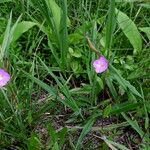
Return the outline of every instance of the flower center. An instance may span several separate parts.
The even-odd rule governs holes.
[[[102,64],[99,64],[99,67],[104,67],[104,64],[100,63]]]
[[[0,81],[3,80],[3,75],[0,75]]]

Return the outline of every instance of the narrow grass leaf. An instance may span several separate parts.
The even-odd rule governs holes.
[[[63,146],[63,145],[65,141],[65,137],[67,133],[67,128],[65,127],[61,130],[60,130],[58,134],[59,134],[60,141],[59,145],[61,146],[59,147]]]
[[[124,79],[124,81],[129,90],[135,95],[141,98],[142,98],[141,94],[138,92],[134,86],[130,84],[130,82]]]
[[[140,6],[150,9],[150,3],[140,3],[139,6]]]
[[[120,149],[121,150],[130,150],[128,148],[123,145],[112,141],[105,138],[104,139],[104,140],[108,145],[112,150],[116,150],[114,149],[118,150],[116,148],[112,147],[110,147],[111,146],[109,145],[114,146]]]
[[[141,129],[136,120],[134,121],[129,118],[125,113],[121,113],[122,115],[132,127],[140,136],[142,138],[145,140],[147,139],[144,137],[144,133]]]
[[[123,112],[127,112],[135,109],[138,107],[142,106],[144,104],[140,103],[134,103],[126,102],[128,103],[117,104],[111,108],[110,115],[114,115],[119,114]]]
[[[33,81],[43,88],[45,90],[51,94],[53,96],[55,96],[53,97],[58,99],[56,100],[58,100],[64,104],[65,105],[69,107],[74,111],[76,112],[80,112],[78,107],[75,102],[71,99],[71,101],[68,97],[68,100],[63,100],[58,96],[58,92],[52,87],[46,84],[37,78],[24,71],[23,72],[26,76],[27,74],[27,78],[28,77]]]
[[[49,123],[47,127],[49,135],[50,135],[51,140],[52,144],[53,144],[58,141],[58,135],[51,123]]]
[[[62,10],[60,24],[59,33],[60,37],[59,35],[60,41],[61,57],[61,63],[63,70],[64,71],[67,66],[65,65],[67,65],[66,61],[67,63],[66,55],[67,57],[68,47],[68,40],[67,25],[67,0],[63,0],[62,3]]]
[[[16,27],[18,24],[21,18],[21,15],[20,15],[14,25],[11,27],[12,19],[12,12],[10,13],[10,17],[8,21],[8,22],[4,36],[4,37],[1,50],[0,55],[0,59],[1,63],[3,59],[5,56],[6,58],[8,54],[8,50],[13,38],[15,29],[16,29]]]
[[[57,93],[55,89],[52,87],[46,84],[40,80],[28,73],[24,71],[23,72],[26,76],[27,74],[27,78],[28,77],[32,80],[39,85],[48,92],[55,97],[56,97],[56,93]]]
[[[83,139],[87,133],[91,130],[92,126],[94,123],[94,122],[93,118],[89,120],[83,128],[83,129],[78,140],[76,145],[76,149],[78,149],[80,147],[80,143],[81,144]]]
[[[107,57],[109,58],[110,49],[112,44],[113,33],[115,28],[116,21],[115,20],[115,0],[110,0],[110,7],[108,13],[108,17],[106,27],[106,43]]]
[[[144,0],[116,0],[116,2],[128,2],[129,3],[138,2],[142,1],[141,2]]]
[[[140,86],[142,95],[143,99],[142,97],[144,107],[145,117],[145,129],[147,130],[148,129],[150,124],[149,123],[150,120],[149,119],[148,111],[146,105],[146,101],[144,97],[144,93],[141,85]]]
[[[131,85],[129,81],[125,80],[115,67],[114,68],[111,64],[110,67],[110,68],[112,72],[111,71],[112,75],[112,78],[116,80],[124,89],[127,93],[129,89],[129,91],[130,91],[135,95],[140,97],[141,98],[142,98],[141,94],[137,91],[135,87]]]
[[[110,78],[106,78],[106,80],[107,86],[108,86],[111,93],[115,100],[116,98],[117,100],[118,95],[116,90],[112,82],[112,79]]]
[[[69,105],[66,105],[72,108],[72,110],[74,110],[76,112],[80,112],[80,111],[77,104],[76,103],[72,97],[68,88],[67,85],[63,84],[59,81],[58,77],[54,75],[50,68],[46,66],[46,64],[39,58],[40,61],[43,66],[54,79],[61,90],[62,92],[66,97],[67,98],[65,102]]]
[[[7,25],[5,32],[3,41],[0,53],[0,61],[2,61],[5,54],[5,52],[10,42],[9,41],[10,36],[9,38],[9,36],[11,28],[12,17],[12,13],[11,11],[10,15]]]
[[[132,45],[134,48],[134,52],[139,51],[143,50],[142,49],[142,39],[140,34],[138,30],[136,25],[135,24],[127,15],[120,11],[121,10],[116,9],[116,12],[118,24],[120,28],[121,28],[123,32],[129,40]]]
[[[108,146],[108,147],[112,149],[110,150],[119,150],[111,144],[110,141],[107,140],[106,137],[102,137],[101,139],[105,141],[105,142]]]

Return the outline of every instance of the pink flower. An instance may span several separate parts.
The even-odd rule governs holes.
[[[108,68],[108,64],[109,64],[107,60],[104,56],[100,56],[100,58],[99,59],[94,61],[93,64],[94,70],[95,68],[96,73],[101,73],[107,70]]]
[[[10,75],[5,71],[6,70],[0,69],[0,87],[1,87],[5,86],[10,79]]]

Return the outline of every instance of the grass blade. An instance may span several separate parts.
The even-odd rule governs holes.
[[[107,56],[109,59],[109,55],[112,43],[113,34],[115,27],[115,23],[116,25],[115,20],[115,0],[110,0],[110,8],[108,12],[108,18],[106,28],[106,44]]]

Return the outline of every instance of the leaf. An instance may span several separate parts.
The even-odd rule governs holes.
[[[60,147],[63,146],[63,145],[65,141],[65,136],[67,132],[67,128],[65,127],[61,130],[60,130],[58,134],[59,134],[60,142],[59,143]]]
[[[109,106],[106,106],[105,110],[104,108],[103,116],[104,118],[109,116],[110,113],[112,108],[111,104],[107,105]]]
[[[92,126],[94,123],[94,122],[93,118],[89,120],[83,128],[83,129],[78,140],[76,145],[76,149],[78,149],[85,135],[91,130]]]
[[[32,113],[29,109],[27,119],[29,124],[31,124],[33,120],[32,115]]]
[[[62,11],[60,7],[56,4],[55,0],[47,0],[46,2],[48,7],[50,10],[52,14],[53,19],[57,30],[58,33],[60,29],[61,14],[61,10]]]
[[[124,81],[129,90],[135,95],[141,97],[142,98],[141,94],[138,92],[134,86],[130,84],[130,82],[124,79]]]
[[[8,48],[10,44],[10,37],[9,39],[10,34],[9,36],[11,29],[12,15],[12,11],[10,14],[10,18],[9,18],[5,32],[3,41],[2,46],[1,48],[0,46],[0,61],[2,61],[6,51]]]
[[[140,5],[140,6],[150,9],[150,3],[142,3],[138,5]]]
[[[98,85],[100,89],[100,91],[104,89],[104,85],[103,80],[99,77],[97,75],[96,80]]]
[[[118,95],[116,90],[112,82],[112,80],[109,76],[109,78],[106,78],[106,80],[107,86],[108,86],[111,93],[115,100],[116,98],[117,100]]]
[[[78,111],[79,113],[79,109],[76,103],[72,97],[70,92],[69,91],[68,86],[66,84],[62,84],[62,83],[54,73],[53,75],[53,73],[49,67],[47,67],[45,63],[39,58],[39,59],[41,63],[45,69],[46,71],[47,69],[47,71],[54,79],[64,95],[67,97],[66,104],[67,102],[69,107],[70,106],[74,111]],[[63,77],[60,78],[63,80]]]
[[[1,49],[0,50],[0,61],[2,61],[5,55],[6,56],[7,56],[9,48],[13,38],[15,29],[16,29],[16,27],[18,24],[21,18],[21,15],[19,16],[17,20],[11,28],[12,20],[12,12],[10,13],[10,17],[8,21],[8,22],[4,36],[4,37]]]
[[[150,41],[150,27],[141,27],[143,28],[139,28],[142,32],[146,33],[147,36]]]
[[[128,148],[123,145],[112,141],[105,138],[102,138],[108,145],[112,150],[117,150],[116,147],[120,149],[121,150],[130,150]],[[115,147],[114,148],[114,146],[115,146]]]
[[[146,140],[146,137],[144,137],[144,133],[138,124],[136,120],[134,120],[134,121],[129,118],[125,113],[122,113],[122,115],[128,122],[132,127],[140,136],[142,138],[145,140]]]
[[[73,71],[74,72],[76,72],[78,70],[79,66],[79,62],[77,61],[72,61],[71,64],[70,64]]]
[[[142,0],[116,0],[116,2],[129,2],[130,3],[144,1]]]
[[[36,25],[36,23],[29,21],[23,21],[19,23],[16,27],[14,31],[13,42],[17,40],[20,36],[31,28]]]
[[[117,9],[116,8],[116,12],[118,24],[120,28],[121,28],[123,32],[129,40],[132,45],[134,49],[134,52],[139,51],[141,51],[142,47],[142,39],[140,34],[137,28],[137,27],[133,21],[125,14]]]
[[[58,143],[56,141],[54,145],[52,148],[52,150],[60,150],[59,147]]]
[[[110,68],[112,75],[111,73],[112,78],[116,80],[125,91],[128,92],[128,90],[132,92],[133,94],[142,98],[141,94],[137,91],[135,87],[131,85],[129,81],[125,80],[121,75],[116,68],[111,65],[110,64]]]
[[[69,48],[69,53],[72,54],[70,55],[75,57],[78,58],[82,56],[81,51],[77,49],[78,50],[74,50],[71,48]]]
[[[110,3],[110,7],[109,11],[108,16],[106,27],[106,46],[105,44],[107,51],[107,56],[109,59],[109,55],[112,42],[114,29],[115,29],[116,22],[115,17],[115,0],[111,0]]]
[[[53,144],[58,141],[58,135],[54,128],[53,127],[51,123],[49,123],[47,127],[49,135],[50,135],[51,141]]]
[[[46,84],[40,80],[28,73],[24,71],[23,72],[24,74],[32,80],[39,85],[53,96],[56,97],[57,93],[55,89],[52,87]]]
[[[110,113],[110,115],[114,115],[119,114],[123,112],[128,112],[128,111],[136,109],[138,107],[144,105],[141,103],[131,103],[127,102],[127,103],[118,104],[112,107]]]
[[[29,142],[28,146],[28,150],[41,150],[42,148],[42,142],[41,144],[40,140],[36,135],[32,134],[28,141]]]

